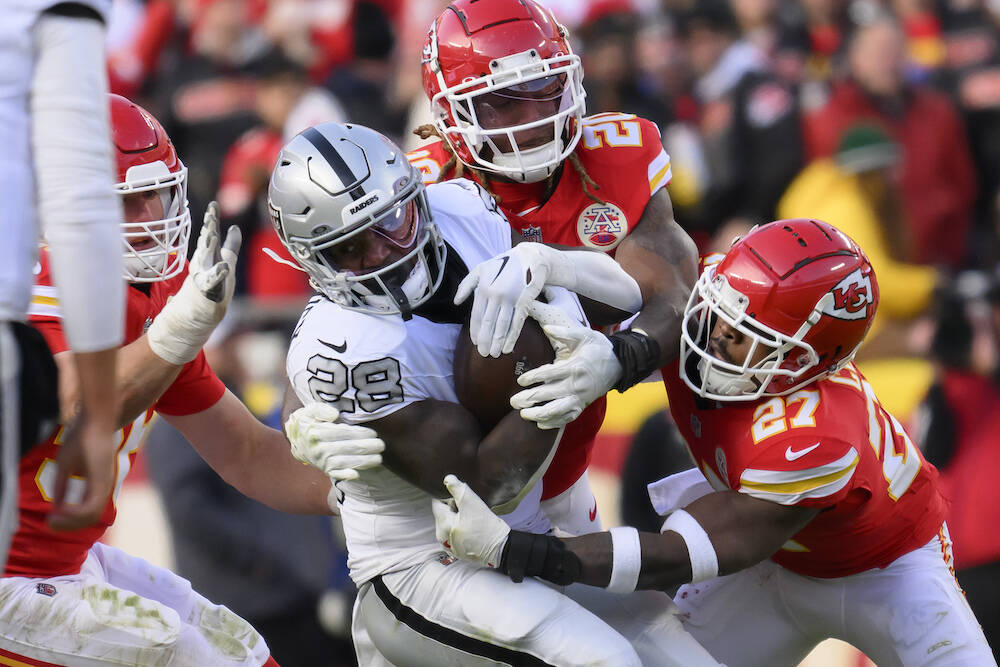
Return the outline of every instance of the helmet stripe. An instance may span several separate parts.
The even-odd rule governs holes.
[[[353,172],[350,167],[325,136],[313,126],[302,133],[303,137],[312,143],[315,147],[331,166],[340,180],[344,183],[345,187],[350,187],[359,181],[358,177]],[[366,196],[364,188],[359,184],[348,193],[355,201]]]

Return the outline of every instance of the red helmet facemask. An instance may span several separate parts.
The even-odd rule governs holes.
[[[123,97],[112,94],[109,98],[112,135],[117,166],[118,181],[115,187],[125,203],[126,219],[122,224],[124,264],[124,278],[132,283],[155,282],[165,280],[178,274],[182,270],[191,230],[191,222],[186,193],[187,170],[178,157],[171,141],[158,121],[142,108]]]
[[[582,133],[580,122],[585,109],[580,58],[570,49],[567,32],[548,11],[532,0],[494,0],[490,2],[459,0],[451,4],[432,24],[423,52],[422,69],[424,89],[431,102],[436,127],[464,164],[520,182],[538,182],[550,175],[574,149]]]

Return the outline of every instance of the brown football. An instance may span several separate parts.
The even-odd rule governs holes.
[[[485,432],[491,429],[512,409],[509,404],[510,397],[522,389],[517,383],[517,377],[527,371],[551,362],[555,357],[551,345],[536,321],[528,317],[525,322],[518,341],[511,353],[497,358],[481,356],[471,341],[468,323],[462,327],[456,347],[453,364],[456,394],[461,404],[477,418]]]

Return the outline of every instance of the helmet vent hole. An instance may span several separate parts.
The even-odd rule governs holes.
[[[300,215],[304,215],[308,214],[311,210],[311,207],[307,205],[300,213]]]
[[[807,244],[805,240],[800,237],[797,240],[800,246],[805,247],[807,247]]]
[[[281,166],[287,166],[291,165],[291,162],[289,160],[283,159],[281,162]]]

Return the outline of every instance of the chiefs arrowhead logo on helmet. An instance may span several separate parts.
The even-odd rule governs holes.
[[[869,277],[865,275],[858,269],[851,273],[837,284],[831,291],[833,297],[832,303],[828,303],[823,307],[822,312],[833,317],[846,320],[856,320],[865,318],[867,314],[867,305],[874,302],[872,289]]]

